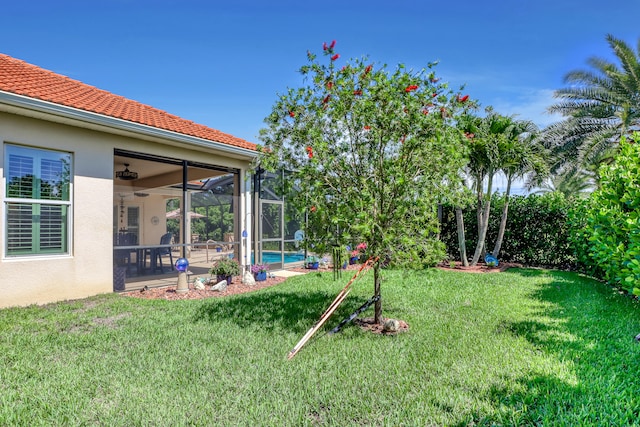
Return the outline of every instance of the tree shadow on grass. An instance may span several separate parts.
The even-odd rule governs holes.
[[[205,321],[213,323],[222,320],[229,320],[241,327],[258,326],[266,330],[284,329],[297,333],[305,332],[316,322],[337,296],[321,291],[307,292],[301,293],[277,291],[238,295],[233,298],[207,300],[196,312],[194,321]],[[332,325],[338,322],[358,307],[360,303],[353,298],[344,301],[334,313],[326,324]]]
[[[531,276],[545,275],[551,279],[529,295],[534,308],[529,319],[516,322],[504,322],[498,326],[498,333],[509,333],[527,340],[535,351],[543,353],[555,363],[563,364],[573,378],[569,380],[540,372],[534,367],[530,367],[531,373],[517,380],[523,388],[518,391],[493,387],[486,397],[497,408],[510,408],[503,415],[517,418],[517,420],[502,420],[524,425],[537,425],[551,422],[566,425],[581,423],[605,425],[635,425],[640,416],[640,406],[637,399],[640,348],[632,339],[640,329],[640,304],[621,295],[607,285],[572,273],[560,271],[520,270],[520,274]]]

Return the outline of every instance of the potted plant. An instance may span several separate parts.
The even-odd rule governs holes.
[[[342,246],[341,249],[340,260],[342,264],[341,268],[346,269],[350,263],[351,253],[351,247],[347,245],[348,246]]]
[[[350,252],[349,259],[349,264],[352,265],[357,263],[358,261],[359,255],[359,251],[355,250],[354,250]]]
[[[231,284],[232,278],[240,274],[240,267],[238,263],[233,259],[225,257],[215,261],[212,266],[209,272],[212,276],[215,275],[218,282],[226,279],[228,284]]]
[[[319,267],[319,259],[318,257],[314,255],[310,255],[309,257],[308,255],[305,261],[305,265],[307,269],[312,269],[317,270]]]
[[[359,261],[357,260],[363,261],[367,247],[367,244],[364,242],[357,244],[355,251],[354,249],[350,254],[350,256],[349,260],[350,264],[355,264]]]
[[[255,281],[265,281],[267,277],[267,272],[269,268],[270,267],[266,264],[257,264],[251,266],[251,271],[254,275]]]

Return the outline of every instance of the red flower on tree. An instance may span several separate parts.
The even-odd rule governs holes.
[[[371,127],[369,126],[364,126],[364,130],[368,130],[367,131],[371,129]]]
[[[372,70],[372,65],[368,65],[365,69],[364,73],[367,74]]]
[[[316,212],[316,206],[314,205],[315,206],[311,206],[310,211],[312,212]]]
[[[333,86],[333,82],[332,81],[328,81],[326,85],[327,89],[331,90]]]
[[[331,44],[330,44],[329,48],[332,49],[334,48],[336,44],[336,40],[332,40]]]
[[[414,91],[418,89],[418,86],[416,85],[410,85],[405,88],[405,92],[408,93]]]
[[[337,60],[340,56],[339,54],[336,54],[332,56],[331,59],[333,61]]]
[[[326,51],[328,47],[326,43],[327,42],[323,42],[323,50],[324,50]]]
[[[313,157],[313,150],[311,146],[307,146],[306,149],[308,156],[309,159],[312,159]]]
[[[469,95],[460,96],[460,94],[457,98],[458,102],[464,102],[468,100],[469,96]]]
[[[327,95],[323,100],[322,103],[325,104],[328,102],[331,97],[331,95]]]
[[[354,89],[353,94],[357,96],[362,95],[362,90],[355,90]]]
[[[289,116],[293,118],[296,115],[294,111],[289,111]]]

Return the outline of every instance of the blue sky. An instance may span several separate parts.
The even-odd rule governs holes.
[[[297,69],[305,63],[307,49],[320,53],[323,42],[337,41],[336,50],[343,60],[367,55],[373,62],[393,67],[400,62],[416,70],[433,61],[440,61],[435,73],[454,88],[466,84],[465,93],[503,114],[516,114],[544,126],[555,120],[544,112],[553,101],[552,92],[563,86],[563,77],[568,71],[587,68],[586,61],[590,56],[612,57],[604,37],[610,33],[635,47],[640,37],[640,0],[539,0],[429,1],[404,0],[246,1],[136,0],[28,1],[3,3],[0,42],[1,52],[111,92],[254,142],[278,94],[302,83]]]

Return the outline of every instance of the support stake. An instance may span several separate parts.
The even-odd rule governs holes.
[[[378,257],[374,258],[369,258],[355,274],[347,284],[340,292],[331,304],[325,311],[317,322],[307,332],[288,354],[287,359],[292,359],[297,353],[313,335],[326,321],[337,308],[344,300],[350,291],[349,288],[358,276],[364,269],[369,267],[378,260]]]
[[[342,321],[333,329],[328,333],[333,334],[337,333],[348,323],[354,319],[360,314],[380,299],[380,295],[373,297],[367,301],[360,307],[348,317]]]

